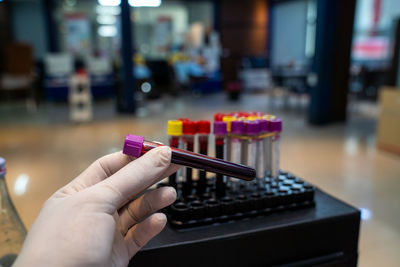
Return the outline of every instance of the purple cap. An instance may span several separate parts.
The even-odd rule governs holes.
[[[227,133],[227,123],[224,121],[214,121],[213,126],[213,133],[217,135],[226,135]]]
[[[129,135],[126,135],[124,144],[123,151],[124,154],[138,158],[141,154],[143,144],[144,140],[144,138],[145,137],[128,134]]]
[[[242,121],[232,121],[231,124],[231,133],[236,134],[243,134],[244,132],[244,122]]]
[[[282,120],[278,118],[274,118],[276,119],[271,119],[269,122],[269,131],[272,132],[281,132],[282,130]]]
[[[247,121],[245,125],[246,133],[248,135],[255,135],[259,134],[260,130],[260,125],[258,121]]]
[[[259,120],[258,120],[260,127],[260,132],[267,132],[268,130],[268,121],[263,119]]]

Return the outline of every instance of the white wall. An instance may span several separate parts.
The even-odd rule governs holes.
[[[46,37],[46,30],[44,13],[43,12],[42,1],[36,0],[22,0],[18,1],[12,1],[11,15],[13,31],[13,36],[15,41],[20,42],[28,43],[32,45],[34,50],[34,55],[36,59],[42,59],[47,50]]]
[[[273,13],[271,19],[272,26],[271,33],[271,66],[275,66],[285,64],[292,61],[302,64],[306,63],[307,59],[305,53],[306,35],[307,13],[307,0],[297,0],[295,1],[288,1],[274,4],[273,9]]]
[[[183,44],[184,34],[187,33],[192,23],[199,22],[203,24],[204,28],[213,24],[213,7],[211,2],[205,1],[193,2],[195,1],[163,1],[160,7],[155,8],[151,7],[142,7],[133,9],[135,25],[134,31],[136,47],[147,56],[155,58],[162,58],[166,55],[157,51],[153,33],[155,23],[159,17],[170,17],[172,20],[172,40],[173,44]],[[146,53],[143,51],[145,50],[149,51]],[[144,47],[147,49],[140,49]]]

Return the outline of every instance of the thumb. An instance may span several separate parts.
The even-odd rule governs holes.
[[[93,186],[89,190],[104,200],[105,199],[112,205],[114,209],[117,209],[150,186],[163,178],[163,174],[166,173],[171,161],[171,149],[167,146],[162,146],[151,150],[144,155],[133,161],[128,164],[108,178]]]

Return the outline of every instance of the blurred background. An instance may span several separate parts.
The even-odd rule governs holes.
[[[283,118],[281,167],[298,175],[329,193],[362,209],[359,266],[398,266],[400,259],[400,193],[400,89],[399,57],[400,53],[400,2],[396,0],[249,0],[245,1],[219,0],[188,1],[164,0],[0,0],[0,156],[6,158],[8,171],[6,179],[11,197],[24,224],[29,229],[44,202],[52,193],[75,177],[98,157],[121,149],[124,136],[128,133],[143,135],[147,138],[167,142],[167,120],[182,117],[211,120],[214,113],[244,110],[267,112]]]

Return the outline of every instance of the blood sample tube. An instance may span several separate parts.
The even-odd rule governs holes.
[[[231,124],[231,150],[230,161],[234,162],[235,163],[243,163],[242,161],[243,143],[241,139],[239,138],[243,137],[244,133],[244,121],[232,121]],[[239,183],[237,179],[231,177],[229,178],[230,186],[233,192],[237,192],[239,189]]]
[[[268,122],[270,119],[274,119],[277,117],[275,116],[270,114],[266,114],[262,116],[262,119],[266,119]]]
[[[235,115],[236,120],[242,120],[246,118],[247,117],[247,113],[239,111],[240,112],[236,112]]]
[[[259,120],[261,117],[253,115],[252,116],[248,116],[247,119],[247,120],[252,121]]]
[[[262,120],[258,120],[260,129],[259,130],[259,137],[257,141],[257,151],[256,172],[256,176],[258,183],[259,187],[264,187],[265,185],[265,180],[267,169],[267,155],[270,148],[269,148],[267,143],[268,135],[267,137],[268,131],[268,124],[267,120],[261,119]]]
[[[227,130],[228,134],[226,138],[226,160],[230,161],[231,149],[231,139],[230,134],[231,126],[231,122],[235,120],[235,117],[228,115],[223,117],[223,122],[224,120],[227,124]]]
[[[265,175],[266,177],[271,175],[271,171],[272,143],[272,138],[273,134],[270,130],[270,125],[271,115],[263,116],[264,119],[262,119],[267,121],[267,131],[262,134],[266,136],[265,137],[263,140],[264,160],[265,171]]]
[[[264,115],[262,112],[256,111],[251,111],[253,112],[249,112],[250,116],[261,117]]]
[[[199,145],[199,153],[205,155],[209,154],[208,153],[208,145],[210,130],[210,122],[205,120],[201,120],[197,122],[198,143]],[[197,185],[197,192],[200,194],[204,193],[206,188],[206,172],[201,170],[199,172],[199,177]]]
[[[257,158],[257,145],[260,126],[258,121],[246,121],[245,126],[245,133],[248,139],[247,140],[247,152],[246,165],[253,168],[256,168]],[[250,185],[248,184],[247,183],[248,190]]]
[[[274,119],[269,120],[269,131],[273,133],[273,135],[271,141],[271,177],[277,177],[279,176],[280,168],[280,136],[282,129],[282,120],[278,118]]]
[[[244,117],[245,118],[249,116],[249,113],[244,111],[241,111],[237,113],[239,117]]]
[[[179,148],[177,147],[179,147],[180,136],[182,135],[182,123],[181,121],[173,120],[169,120],[168,123],[167,133],[169,136],[169,143],[171,147]],[[177,186],[177,174],[175,173],[171,175],[170,174],[168,181],[170,186],[174,187],[175,189]]]
[[[182,131],[183,135],[184,147],[185,150],[193,152],[194,150],[194,139],[196,132],[196,123],[193,121],[187,120],[183,120],[182,123]],[[183,185],[183,189],[182,193],[185,195],[190,195],[190,194],[192,190],[193,179],[192,175],[193,173],[192,168],[187,167],[189,168],[186,168],[185,178],[186,176],[185,181]]]
[[[256,175],[255,169],[243,165],[230,162],[200,154],[171,147],[171,163],[204,170],[206,171],[234,177],[245,180],[250,181],[254,179]],[[123,153],[135,157],[139,157],[152,149],[161,146],[165,146],[161,143],[157,142],[152,142],[144,140],[145,137],[128,134],[125,139]]]
[[[225,140],[227,133],[227,126],[226,122],[220,121],[214,121],[213,126],[213,131],[215,138],[215,148],[216,158],[223,159],[224,157],[224,150]],[[216,190],[216,196],[221,197],[225,196],[226,176],[225,178],[223,174],[217,173],[216,178],[216,182],[215,186]]]
[[[226,116],[226,114],[222,113],[215,113],[214,116],[214,121],[222,121],[224,116]]]

